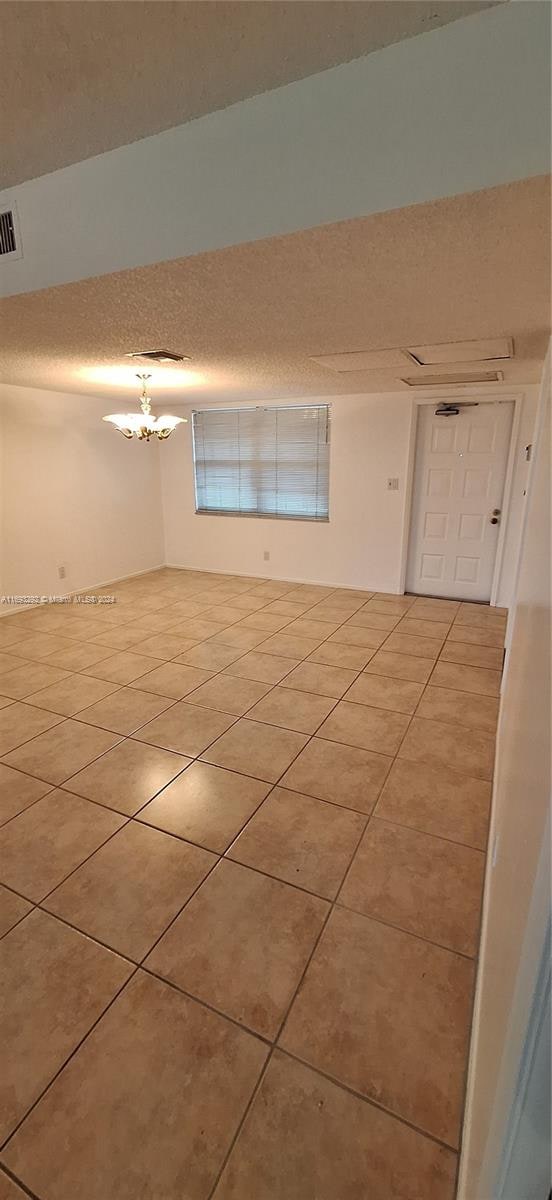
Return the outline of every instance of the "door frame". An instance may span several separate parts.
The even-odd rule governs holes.
[[[420,408],[430,406],[437,406],[442,403],[469,402],[481,404],[508,402],[514,405],[504,484],[502,513],[491,587],[490,606],[496,605],[504,555],[505,541],[509,520],[516,452],[524,396],[524,392],[486,393],[473,390],[455,394],[450,392],[412,397],[412,403],[408,445],[402,543],[400,557],[399,593],[404,595],[405,589],[411,531],[415,468],[418,440]]]

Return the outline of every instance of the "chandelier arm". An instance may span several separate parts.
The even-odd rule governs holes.
[[[138,374],[137,378],[141,381],[140,413],[114,414],[104,416],[103,420],[113,424],[124,437],[130,440],[134,437],[141,441],[149,442],[152,436],[156,435],[159,440],[164,440],[169,437],[176,425],[187,422],[187,418],[176,417],[166,414],[160,416],[154,416],[151,411],[151,401],[147,391],[147,380],[152,377],[148,374]]]

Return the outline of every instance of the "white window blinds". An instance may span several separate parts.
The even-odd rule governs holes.
[[[198,513],[226,513],[328,521],[329,461],[329,405],[310,405],[199,411],[193,413],[193,434],[196,504]]]

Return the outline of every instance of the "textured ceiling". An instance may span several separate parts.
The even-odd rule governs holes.
[[[137,367],[124,360],[126,351],[160,346],[191,355],[192,387],[173,386],[183,378],[173,367],[153,368],[156,397],[219,400],[232,397],[267,398],[401,389],[398,369],[338,374],[310,360],[315,355],[506,335],[514,336],[515,359],[502,365],[507,383],[537,381],[550,329],[550,191],[548,178],[541,177],[506,186],[326,226],[6,299],[0,305],[0,372],[5,382],[96,395],[133,395]]]
[[[445,24],[491,6],[499,0],[294,0],[290,4],[272,0],[193,0],[128,2],[124,0],[4,0],[0,5],[0,42],[5,48],[0,76],[0,125],[2,148],[0,187],[7,187],[138,139]]]

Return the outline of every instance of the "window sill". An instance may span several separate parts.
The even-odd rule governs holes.
[[[317,523],[323,523],[328,524],[330,521],[329,515],[321,517],[311,517],[302,515],[280,514],[251,513],[235,511],[196,509],[194,515],[216,517],[229,517],[238,518],[301,522],[305,522],[310,524]]]

